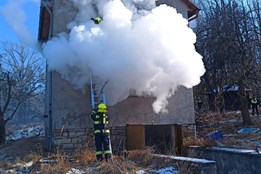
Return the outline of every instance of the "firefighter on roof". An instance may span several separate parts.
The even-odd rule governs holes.
[[[91,18],[91,20],[93,20],[95,24],[99,24],[102,20],[102,18],[101,17],[97,17],[95,18]]]
[[[107,108],[105,104],[102,103],[98,105],[98,109],[96,113],[96,111],[92,111],[91,117],[94,121],[94,134],[95,138],[96,154],[97,161],[102,161],[103,159],[103,154],[105,154],[105,158],[107,162],[111,158],[110,135],[110,131],[108,126],[109,120],[109,118],[107,114]]]

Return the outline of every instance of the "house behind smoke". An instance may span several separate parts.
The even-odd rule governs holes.
[[[162,151],[181,151],[182,141],[183,136],[189,131],[193,134],[195,122],[193,96],[192,89],[188,89],[184,87],[180,87],[175,93],[175,95],[168,99],[169,104],[167,108],[170,112],[157,114],[153,112],[152,104],[155,98],[147,96],[141,97],[131,95],[126,99],[121,102],[111,106],[108,106],[111,119],[110,123],[111,131],[112,147],[114,151],[126,149],[141,149],[147,146],[157,145],[158,149]],[[86,85],[85,89],[76,89],[71,85],[69,81],[63,79],[60,73],[49,70],[47,65],[47,77],[45,110],[46,130],[48,138],[50,150],[58,147],[61,149],[73,149],[82,148],[84,144],[90,142],[89,145],[93,147],[92,138],[92,131],[93,123],[89,116],[92,110],[91,103],[91,90],[89,85]],[[52,1],[50,0],[41,0],[41,4],[39,32],[39,40],[45,42],[62,32],[68,32],[65,25],[74,20],[77,12],[71,1],[67,0]],[[187,0],[158,0],[157,5],[164,3],[177,9],[178,12],[182,14],[184,18],[188,18],[198,13],[198,8]]]

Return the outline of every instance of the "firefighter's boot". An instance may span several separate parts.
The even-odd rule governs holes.
[[[111,154],[105,154],[105,156],[106,162],[112,161],[111,160]]]

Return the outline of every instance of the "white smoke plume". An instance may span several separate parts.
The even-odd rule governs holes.
[[[156,97],[153,107],[156,113],[166,111],[167,100],[180,85],[190,88],[196,85],[200,82],[200,77],[205,71],[201,56],[195,51],[194,44],[196,41],[196,37],[192,30],[188,27],[188,21],[181,16],[175,9],[166,5],[156,6],[154,0],[112,0],[71,0],[79,10],[79,12],[75,20],[67,26],[71,29],[69,34],[62,33],[48,42],[44,47],[44,54],[48,60],[50,67],[60,72],[75,85],[79,87],[83,86],[89,78],[89,66],[93,72],[104,80],[109,80],[108,86],[109,94],[107,99],[109,104],[114,104],[128,97],[130,90],[135,89],[137,95],[142,95],[145,93]],[[96,25],[89,18],[100,16],[104,19],[100,24]]]
[[[2,15],[8,24],[11,28],[17,35],[19,37],[20,41],[29,46],[36,47],[37,45],[37,40],[33,35],[28,28],[26,24],[27,18],[27,16],[24,9],[24,6],[27,2],[40,3],[40,0],[9,0],[7,4],[5,6],[1,7],[0,8],[0,15]]]

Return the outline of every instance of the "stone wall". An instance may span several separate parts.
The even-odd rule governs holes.
[[[112,146],[112,150],[114,154],[122,153],[125,150],[126,146],[126,127],[124,126],[120,126],[122,127],[112,127],[111,130],[111,138]]]
[[[78,128],[74,128],[76,129],[55,129],[53,132],[53,142],[55,149],[60,150],[75,150],[79,149],[88,148],[93,150],[95,149],[94,142],[93,129],[91,128],[84,129]],[[111,129],[110,127],[111,137],[112,149],[114,153],[120,153],[125,150],[126,138],[126,127],[112,127]]]
[[[63,129],[55,129],[53,132],[53,142],[55,149],[66,150],[73,150],[82,149],[87,147],[93,150],[95,149],[94,142],[93,129],[91,128],[87,128],[85,129],[83,128],[67,129],[61,128]],[[126,126],[119,126],[117,127],[111,127],[110,129],[111,135],[110,133],[111,138],[112,150],[114,154],[121,154],[126,150],[127,136],[127,131]],[[188,136],[192,136],[194,135],[193,130],[193,126],[182,126],[183,132],[183,138],[185,138]]]
[[[53,143],[56,149],[59,150],[72,150],[81,149],[85,146],[91,147],[89,148],[92,149],[94,148],[92,132],[93,132],[92,129],[55,129],[53,132]]]

